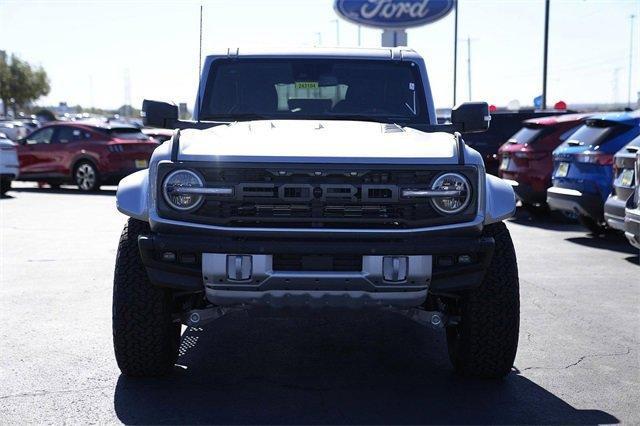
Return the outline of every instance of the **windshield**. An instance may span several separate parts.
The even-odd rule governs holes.
[[[239,60],[219,60],[214,62],[210,72],[201,107],[200,120],[231,121],[249,119],[358,119],[409,124],[426,124],[428,120],[418,67],[411,62],[322,59],[243,59]]]
[[[508,142],[516,144],[529,144],[535,141],[542,134],[543,130],[542,128],[523,127],[523,128],[519,130],[516,134],[511,137]]]

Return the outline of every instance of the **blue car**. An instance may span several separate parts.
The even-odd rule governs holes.
[[[602,114],[590,118],[565,142],[553,151],[554,168],[552,178],[552,187],[547,190],[547,202],[550,208],[577,215],[581,223],[593,233],[600,234],[605,230],[604,209],[605,202],[612,190],[614,177],[613,159],[615,153],[640,134],[640,109],[632,112]]]

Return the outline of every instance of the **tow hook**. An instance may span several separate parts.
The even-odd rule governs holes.
[[[458,322],[456,317],[450,317],[439,311],[427,311],[422,309],[414,308],[412,309],[395,309],[393,310],[405,316],[422,325],[429,326],[437,329],[441,329],[448,325],[456,325]]]
[[[201,326],[205,324],[220,318],[232,312],[244,311],[246,308],[238,307],[233,307],[216,306],[203,309],[196,309],[188,311],[183,318],[183,323],[191,327]]]

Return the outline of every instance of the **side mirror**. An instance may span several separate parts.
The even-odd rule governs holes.
[[[451,124],[461,133],[472,133],[483,132],[489,129],[489,126],[491,118],[489,111],[489,105],[485,102],[465,102],[453,108],[451,114]]]
[[[174,128],[179,115],[178,108],[175,104],[165,102],[149,100],[143,100],[142,111],[143,122],[145,126],[170,129]]]

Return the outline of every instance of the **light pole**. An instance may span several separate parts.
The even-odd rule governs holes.
[[[454,53],[453,76],[453,106],[455,106],[457,101],[457,63],[458,29],[458,2],[459,1],[455,0],[454,7]]]
[[[634,36],[634,21],[637,16],[633,14],[629,16],[630,22],[630,40],[629,61],[628,84],[628,94],[627,107],[631,107],[632,83],[633,56]]]
[[[541,104],[543,110],[547,108],[547,79],[548,57],[548,47],[549,25],[549,20],[550,0],[545,0],[545,15],[544,38],[543,67],[543,83],[542,100]]]
[[[468,35],[467,40],[467,54],[468,76],[468,100],[471,101],[472,97],[472,89],[471,68],[471,39]]]

